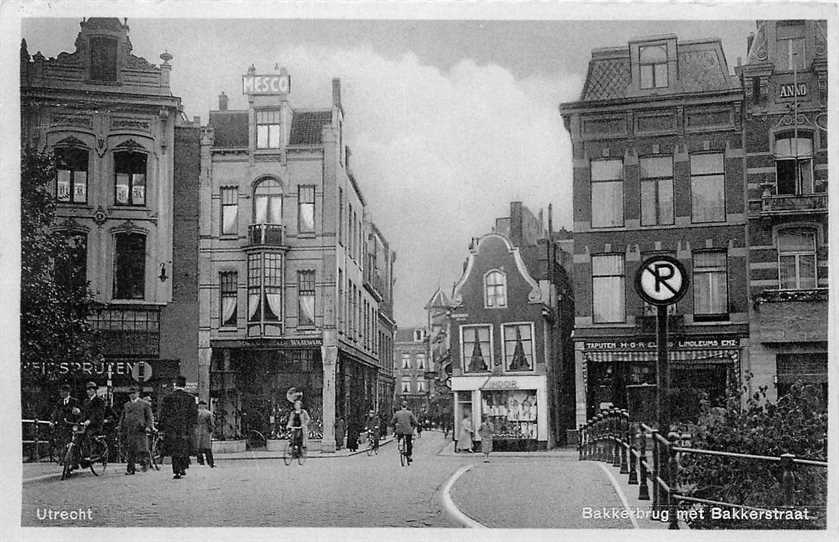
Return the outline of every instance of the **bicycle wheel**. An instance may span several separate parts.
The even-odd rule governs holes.
[[[306,459],[306,448],[301,445],[297,449],[297,460],[299,465],[302,466],[304,463]]]
[[[62,471],[61,480],[65,480],[71,475],[71,471],[74,448],[72,444],[67,445],[63,460],[63,467]]]
[[[405,446],[404,441],[403,439],[399,439],[399,444],[398,448],[401,466],[406,466],[407,462],[407,458],[405,452]]]
[[[292,455],[292,446],[290,441],[286,441],[283,450],[282,458],[285,465],[288,466],[292,463],[293,459]]]
[[[375,447],[376,446],[374,441],[372,438],[368,438],[367,450],[366,451],[368,456],[372,456],[376,452]]]
[[[154,438],[152,444],[150,452],[150,457],[151,465],[153,469],[159,471],[162,460],[162,456],[160,450],[160,442],[159,438]]]
[[[94,440],[91,444],[90,465],[89,467],[92,473],[97,476],[106,470],[108,461],[108,452],[109,452],[107,444],[103,441],[99,440]]]

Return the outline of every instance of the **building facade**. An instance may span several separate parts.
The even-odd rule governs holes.
[[[484,419],[491,421],[495,428],[494,445],[500,449],[526,450],[543,449],[564,443],[566,429],[573,428],[573,419],[562,420],[560,404],[567,403],[569,411],[574,401],[570,337],[573,302],[570,282],[559,264],[559,248],[545,232],[541,221],[519,202],[512,202],[511,216],[496,221],[496,231],[472,240],[462,274],[452,293],[450,352],[452,366],[451,387],[454,397],[454,439],[460,438],[465,419],[476,430]],[[564,385],[570,392],[560,395]],[[567,380],[563,385],[560,381],[564,374]]]
[[[229,111],[227,95],[220,94],[218,110],[211,112],[201,140],[200,353],[200,391],[221,421],[216,432],[228,439],[253,430],[277,436],[291,407],[289,398],[299,393],[312,419],[310,436],[323,437],[321,449],[334,450],[334,423],[338,416],[359,423],[368,408],[375,408],[390,380],[389,369],[382,366],[383,345],[392,334],[393,264],[395,256],[369,216],[364,196],[349,167],[350,150],[343,144],[344,113],[340,96],[340,80],[332,80],[333,102],[328,108],[310,110],[294,109],[289,102],[290,78],[285,70],[262,75],[252,66],[242,78],[248,109]]]
[[[750,369],[752,391],[765,386],[770,400],[782,395],[795,380],[821,385],[825,400],[827,391],[828,222],[827,71],[826,21],[757,21],[755,33],[748,38],[748,62],[738,69],[745,95],[743,113],[748,209],[750,324]]]
[[[111,381],[110,393],[125,394],[129,385],[140,382],[147,391],[165,392],[179,372],[195,385],[197,381],[197,303],[193,300],[197,282],[197,128],[182,119],[179,97],[173,96],[169,84],[172,55],[163,52],[159,67],[132,53],[128,22],[113,18],[83,18],[73,53],[62,52],[55,58],[46,58],[39,52],[30,57],[25,40],[21,47],[21,146],[55,154],[57,174],[52,190],[57,202],[57,228],[65,233],[99,307],[91,320],[102,339],[104,358],[101,363],[69,369],[105,387]],[[44,366],[41,370],[58,371],[56,381],[63,380],[67,369]],[[77,382],[79,394],[84,382]]]
[[[430,406],[429,417],[434,424],[441,427],[451,427],[453,422],[453,399],[451,388],[452,365],[450,351],[451,321],[450,317],[451,301],[442,289],[438,288],[431,297],[424,307],[427,315],[428,343],[428,368],[426,372],[426,377],[429,382],[429,400]]]
[[[741,112],[743,95],[739,80],[731,75],[719,40],[680,41],[674,34],[634,40],[623,46],[593,50],[580,100],[559,106],[573,145],[575,327],[576,423],[580,425],[606,405],[628,408],[642,418],[651,419],[656,377],[655,310],[643,302],[634,289],[634,277],[643,259],[660,253],[676,257],[687,269],[690,286],[682,300],[669,308],[671,392],[684,397],[695,389],[719,402],[731,386],[738,385],[748,361],[749,307],[744,169]]]
[[[395,394],[395,407],[407,400],[410,409],[418,416],[428,412],[430,405],[430,391],[433,381],[427,378],[427,374],[430,370],[430,361],[428,355],[428,332],[426,327],[407,327],[397,329],[395,345],[394,364],[394,377],[396,385]]]

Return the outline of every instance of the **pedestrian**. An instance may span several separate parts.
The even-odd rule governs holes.
[[[343,446],[346,433],[346,423],[343,417],[339,417],[335,424],[335,430],[336,450],[340,450]]]
[[[184,476],[189,465],[189,460],[192,437],[197,418],[197,408],[194,397],[189,394],[184,390],[186,382],[184,377],[178,375],[173,392],[162,399],[159,427],[164,433],[164,453],[172,458],[173,479],[180,479]]]
[[[151,407],[144,401],[139,400],[139,388],[133,385],[129,390],[129,400],[124,404],[122,413],[119,422],[119,433],[125,447],[127,469],[125,475],[134,475],[136,471],[135,464],[139,456],[142,471],[146,472],[150,458],[146,457],[148,449],[147,432],[151,432],[153,425]]]
[[[473,440],[472,436],[474,431],[471,420],[471,416],[468,412],[462,420],[460,432],[457,439],[456,450],[458,452],[472,452]]]
[[[210,468],[214,468],[214,460],[212,452],[212,435],[214,428],[214,422],[212,413],[208,410],[206,401],[201,400],[198,404],[198,408],[195,429],[195,441],[196,459],[199,464],[203,465],[205,461]]]
[[[494,426],[488,418],[485,418],[479,428],[478,433],[481,438],[481,450],[484,455],[484,462],[489,462],[489,456],[492,451],[493,445],[493,437],[495,430]]]
[[[355,420],[351,419],[347,427],[347,447],[349,451],[353,452],[357,451],[358,447],[359,433],[360,431],[358,423]]]

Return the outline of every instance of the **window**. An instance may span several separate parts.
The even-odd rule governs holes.
[[[133,152],[118,152],[114,154],[115,172],[115,205],[124,205],[141,206],[146,204],[146,180],[147,158],[145,154]]]
[[[343,270],[339,268],[338,271],[338,318],[338,328],[339,332],[345,332],[344,324],[345,326],[344,309],[345,302],[344,297],[344,285]]]
[[[298,326],[304,326],[309,327],[315,325],[315,270],[306,270],[304,271],[298,271],[298,283],[299,315]]]
[[[673,165],[672,156],[640,158],[641,186],[641,225],[644,226],[673,224],[674,220],[673,205]]]
[[[506,275],[498,270],[494,270],[487,273],[484,278],[485,286],[485,308],[502,308],[507,306],[506,297]]]
[[[411,367],[411,362],[410,355],[408,354],[404,354],[404,352],[401,356],[401,368],[404,369],[410,369]]]
[[[280,254],[270,253],[254,253],[248,255],[248,322],[276,322],[282,319],[282,258]]]
[[[532,371],[534,367],[533,336],[533,326],[529,323],[524,324],[507,324],[503,325],[504,342],[504,355],[505,361],[504,365],[505,371]]]
[[[64,249],[60,254],[60,258],[56,260],[55,271],[55,281],[58,286],[66,291],[72,291],[86,286],[87,281],[86,272],[87,249],[86,244],[87,237],[85,233],[69,232],[63,232],[65,244]]]
[[[56,164],[56,186],[55,193],[57,201],[68,203],[86,203],[89,155],[88,150],[72,148],[56,148],[55,152]]]
[[[338,221],[339,234],[338,239],[340,244],[343,245],[344,243],[344,212],[343,189],[339,186],[338,193],[338,208],[339,212]]]
[[[720,222],[725,221],[724,172],[724,163],[723,154],[702,154],[690,156],[691,172],[692,218],[694,223],[711,222]]]
[[[271,149],[280,147],[280,111],[276,110],[265,110],[256,112],[257,134],[257,149]]]
[[[282,224],[283,204],[283,194],[281,185],[276,179],[264,179],[257,184],[254,193],[254,224]]]
[[[417,383],[417,393],[426,393],[427,391],[427,384],[425,380],[418,380]]]
[[[353,222],[354,212],[350,203],[348,206],[347,220],[348,224],[348,237],[347,239],[348,253],[350,257],[354,257],[353,246],[353,235],[354,237],[353,228]]]
[[[128,300],[135,299],[144,300],[145,286],[145,267],[146,235],[139,233],[117,233],[115,237],[115,261],[113,293],[114,299],[123,299]]]
[[[425,370],[426,368],[426,359],[425,354],[417,354],[416,356],[416,360],[417,364],[416,368],[420,370]]]
[[[461,327],[462,341],[462,362],[465,372],[483,372],[488,371],[492,361],[491,326],[467,326]]]
[[[623,226],[624,222],[623,205],[623,160],[591,160],[591,169],[592,227],[610,227]]]
[[[696,317],[713,317],[722,318],[727,317],[727,257],[725,252],[699,252],[693,254],[694,307],[694,313]]]
[[[404,393],[411,393],[411,383],[410,379],[402,379],[401,384],[401,392]]]
[[[221,234],[236,234],[238,231],[237,225],[238,217],[238,189],[235,187],[224,187],[220,189],[221,209]]]
[[[425,336],[425,330],[421,328],[420,328],[413,330],[413,341],[416,342],[421,342],[424,340]]]
[[[798,228],[779,231],[778,236],[779,268],[779,289],[811,289],[817,286],[816,236],[814,230],[802,229]]]
[[[793,134],[785,134],[777,136],[774,153],[776,169],[777,195],[801,195],[813,193],[812,139],[808,137],[801,137],[795,138]]]
[[[625,272],[623,255],[603,255],[591,257],[592,266],[593,318],[593,323],[612,323],[625,321]]]
[[[235,272],[226,272],[220,273],[220,306],[221,310],[220,317],[220,327],[236,327],[237,323],[237,302],[238,298],[237,285],[237,273]]]
[[[315,186],[311,185],[306,185],[298,187],[298,231],[309,233],[314,232],[315,202]]]
[[[805,41],[804,37],[805,27],[803,23],[797,22],[783,24],[779,23],[776,28],[777,36],[777,56],[778,60],[777,65],[779,71],[783,71],[802,70],[806,69]]]
[[[639,48],[640,63],[640,88],[645,89],[668,87],[667,52],[666,45],[655,45],[653,46],[644,46]]]
[[[111,38],[101,37],[89,37],[90,57],[90,79],[96,81],[117,81],[117,40]]]

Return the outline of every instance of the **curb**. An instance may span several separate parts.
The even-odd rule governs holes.
[[[450,491],[456,481],[473,467],[476,465],[470,464],[462,467],[455,472],[444,485],[440,493],[441,504],[451,520],[465,528],[469,528],[486,529],[486,526],[476,521],[464,513],[459,509],[451,498]]]
[[[244,461],[253,460],[276,459],[281,459],[284,457],[280,454],[274,455],[265,455],[245,457],[225,457],[226,454],[214,454],[214,461]],[[328,459],[334,459],[338,458],[349,457],[366,453],[367,449],[365,448],[358,451],[342,454],[331,454],[318,452],[318,455],[307,455],[306,460],[315,459],[319,459],[323,458]],[[379,447],[381,448],[392,442],[395,439],[390,439],[381,441]]]

